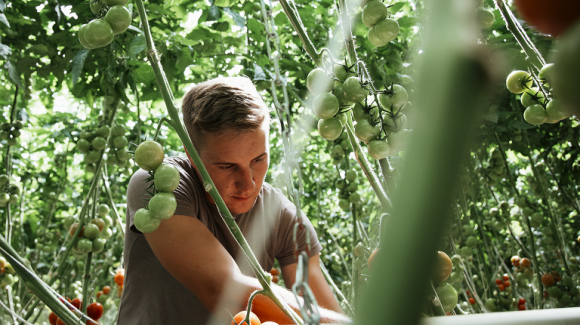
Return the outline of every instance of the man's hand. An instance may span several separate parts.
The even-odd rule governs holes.
[[[227,322],[231,320],[228,311],[234,314],[246,308],[248,299],[252,292],[263,289],[257,279],[243,275],[233,259],[222,245],[198,219],[187,216],[176,215],[169,219],[162,221],[158,229],[154,232],[145,234],[146,239],[158,259],[167,271],[194,294],[208,310],[212,311],[217,318]],[[281,317],[279,308],[268,298],[260,296],[255,301],[252,309],[263,322],[268,320],[277,321],[281,324],[286,324]],[[299,310],[296,301],[292,293],[278,286],[272,285],[278,296],[285,300],[294,310]],[[347,318],[331,311],[321,309],[321,314],[326,322],[344,322]],[[236,291],[237,295],[223,295],[227,286],[228,293]]]

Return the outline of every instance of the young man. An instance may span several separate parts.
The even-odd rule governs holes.
[[[203,182],[188,152],[187,157],[173,157],[164,160],[178,168],[181,176],[179,187],[174,191],[178,204],[175,216],[163,221],[157,230],[148,234],[140,234],[133,225],[134,213],[145,205],[148,172],[140,170],[133,175],[128,187],[126,233],[124,249],[125,282],[117,324],[184,324],[231,323],[231,316],[245,309],[251,293],[262,288],[250,270],[237,244],[221,218],[212,198],[203,188]],[[218,190],[264,270],[269,271],[278,258],[285,284],[289,289],[295,282],[297,264],[294,257],[293,227],[300,217],[309,230],[311,242],[309,266],[309,283],[319,305],[323,322],[343,323],[351,321],[343,314],[319,268],[319,253],[322,249],[312,225],[303,214],[297,214],[294,205],[278,190],[263,181],[269,166],[269,111],[249,79],[238,77],[213,79],[195,86],[184,97],[182,108],[183,118],[191,139]],[[269,320],[284,324],[292,323],[270,299],[259,295],[253,302],[252,310],[263,322]],[[274,284],[274,291],[297,312],[298,304],[292,292]],[[297,236],[301,250],[306,246],[306,231]]]

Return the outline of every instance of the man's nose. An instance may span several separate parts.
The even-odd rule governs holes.
[[[243,168],[239,170],[238,176],[236,182],[236,186],[237,190],[241,192],[246,196],[252,194],[255,189],[255,183],[253,179],[253,173],[251,169],[247,168]]]

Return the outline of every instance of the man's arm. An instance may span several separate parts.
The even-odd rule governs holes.
[[[320,268],[319,261],[319,253],[309,259],[308,266],[309,274],[308,283],[319,305],[320,306],[327,309],[344,314],[344,313],[332,292]],[[285,285],[290,290],[296,281],[297,262],[292,264],[281,267],[281,270]]]
[[[243,275],[234,260],[208,229],[196,218],[185,216],[176,215],[169,219],[162,221],[158,229],[151,233],[145,234],[145,237],[156,256],[167,271],[194,294],[208,310],[212,311],[218,319],[229,321],[229,315],[226,310],[234,314],[246,308],[248,299],[252,292],[260,290],[261,286],[257,279]],[[280,324],[287,324],[291,322],[268,297],[258,296],[254,301],[252,309],[262,321],[274,321]],[[276,293],[290,305],[295,311],[299,309],[292,294],[279,286],[272,286]],[[324,321],[337,323],[350,321],[346,317],[328,310],[320,310]],[[228,286],[228,293],[234,291],[240,293],[237,297],[221,295]],[[220,311],[214,310],[219,306]]]

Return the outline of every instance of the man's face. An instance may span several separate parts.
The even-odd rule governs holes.
[[[204,136],[202,145],[197,150],[218,191],[232,214],[241,214],[249,211],[253,206],[262,187],[269,164],[268,126],[266,125],[259,129],[239,133],[233,132],[228,132],[220,135],[208,134]],[[209,193],[205,192],[206,197],[210,202],[215,203]]]

